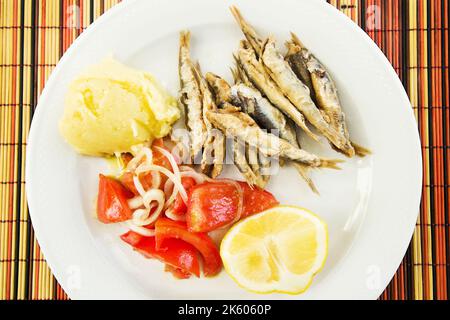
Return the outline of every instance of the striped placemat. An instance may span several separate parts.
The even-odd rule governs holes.
[[[411,100],[421,136],[424,174],[423,193],[419,217],[411,244],[399,269],[380,299],[447,299],[449,294],[450,262],[448,161],[450,141],[449,130],[449,24],[450,10],[448,0],[329,0],[329,2],[347,15],[362,27],[384,52],[396,70]],[[33,113],[46,80],[61,56],[79,34],[94,20],[119,1],[115,0],[0,0],[0,167],[0,299],[69,299],[52,275],[39,248],[28,214],[25,190],[24,171],[26,142]]]

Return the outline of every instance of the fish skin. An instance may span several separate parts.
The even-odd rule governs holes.
[[[206,127],[203,120],[202,96],[200,87],[196,75],[195,67],[190,58],[190,31],[182,31],[180,34],[179,61],[180,95],[180,103],[184,106],[186,118],[186,125],[190,134],[190,155],[192,162],[201,153],[206,133]]]
[[[302,55],[302,49],[291,40],[291,41],[286,42],[286,46],[288,50],[287,54],[285,55],[285,59],[289,64],[293,71],[297,76],[308,88],[310,92],[311,99],[317,104],[314,88],[312,82],[311,75],[307,68],[307,67]]]
[[[271,104],[267,99],[263,97],[259,91],[242,83],[231,87],[231,94],[233,101],[237,102],[237,105],[241,107],[243,111],[250,115],[257,123],[261,128],[269,130],[277,130],[281,138],[286,140],[295,145],[297,144],[296,133],[294,128],[290,124],[285,117],[284,114]]]
[[[253,49],[249,45],[247,41],[242,40],[236,56],[240,68],[244,71],[255,87],[263,93],[271,103],[290,118],[312,138],[318,142],[318,139],[316,135],[311,132],[307,125],[303,115],[284,95],[276,84],[267,73],[262,63],[257,59]]]
[[[230,9],[236,21],[247,40],[248,41],[241,41],[238,57],[235,56],[238,68],[241,68],[247,76],[260,91],[266,95],[269,100],[289,117],[314,140],[318,141],[317,136],[313,134],[307,126],[303,115],[295,110],[295,108],[285,96],[281,93],[279,88],[274,84],[266,74],[265,69],[259,61],[261,56],[264,45],[264,42],[253,27],[245,20],[236,6],[231,6]],[[243,47],[253,48],[253,57],[247,50],[247,59],[243,59],[242,51]],[[252,69],[249,65],[246,69],[242,64],[247,60],[254,67],[253,74],[250,74]],[[248,45],[243,46],[245,43]]]
[[[195,75],[199,85],[202,97],[202,114],[206,129],[206,138],[203,147],[203,152],[200,166],[203,173],[208,175],[213,178],[216,178],[222,172],[225,153],[225,140],[223,134],[220,132],[215,132],[214,128],[207,118],[206,116],[206,112],[211,111],[216,111],[217,107],[214,100],[213,95],[209,88],[207,81],[203,77],[199,65],[197,65],[195,69]]]
[[[220,107],[221,106],[226,102],[230,102],[231,101],[230,92],[230,88],[231,88],[227,81],[222,78],[219,76],[211,72],[207,72],[205,75],[205,78],[212,90],[214,95],[216,105]]]
[[[296,75],[292,70],[288,63],[277,50],[274,38],[270,36],[263,45],[261,58],[272,79],[277,83],[281,90],[313,126],[319,130],[324,136],[338,148],[341,149],[345,147],[346,139],[327,122],[322,113],[317,107],[310,97],[310,92],[307,86],[298,79]]]
[[[249,105],[263,105],[259,108],[265,111],[269,114],[276,114],[268,119],[276,119],[276,121],[267,121],[263,111],[259,110],[259,112],[250,112],[249,108],[243,107],[242,104],[245,103],[245,97],[236,97],[239,90],[233,89],[236,85],[232,87],[232,94],[233,100],[240,100],[238,102],[244,111],[254,118],[261,128],[270,130],[273,129],[278,130],[280,137],[286,140],[296,147],[300,148],[300,143],[297,137],[294,125],[291,119],[287,118],[266,99],[262,97],[261,93],[253,86],[243,70],[237,64],[236,68],[232,70],[234,80],[237,85],[244,85],[258,92],[253,94],[253,99],[246,103]],[[309,167],[299,163],[292,161],[293,166],[298,172],[301,177],[307,184],[314,193],[319,194],[318,190],[308,173]],[[270,161],[271,160],[259,153],[259,163],[262,170],[260,171],[270,170]],[[271,106],[264,108],[267,103],[257,103],[261,97]],[[269,181],[270,175],[263,175],[263,179]],[[279,159],[280,166],[284,164],[284,159]],[[258,107],[253,107],[254,110],[258,110]],[[261,114],[263,115],[262,119],[259,119]],[[277,121],[282,118],[283,116],[283,120]],[[277,113],[281,113],[281,117]],[[236,94],[233,93],[237,90]]]
[[[244,71],[240,69],[237,64],[236,68],[231,69],[235,83],[231,88],[231,95],[230,88],[227,82],[216,75],[209,78],[210,87],[219,79],[228,85],[225,95],[229,101],[235,105],[239,105],[243,111],[248,113],[258,124],[261,128],[269,130],[274,128],[280,132],[280,137],[288,141],[295,146],[299,148],[299,145],[293,125],[292,120],[288,119],[266,99],[261,94],[252,84],[246,75]],[[269,158],[265,156],[260,152],[256,151],[257,161],[258,166],[251,165],[255,160],[255,153],[247,152],[248,161],[243,163],[234,163],[249,184],[255,184],[262,188],[266,186],[270,179],[270,174],[271,162]],[[264,99],[269,113],[275,113],[275,125],[266,122],[262,119],[258,119],[258,113],[249,112],[249,105],[253,104],[254,100],[260,99]],[[296,162],[292,162],[295,169],[299,172],[300,176],[304,179],[313,192],[318,193],[317,189],[308,174],[309,167]],[[237,96],[238,90],[234,90],[241,85],[243,89],[250,88],[251,95],[243,95],[249,99],[248,104],[242,98]],[[234,105],[227,108],[233,112],[238,111]],[[280,165],[285,159],[279,159]],[[282,119],[278,124],[277,119]],[[244,102],[248,106],[243,106]]]
[[[237,138],[248,143],[248,144],[257,148],[267,157],[273,157],[278,156],[302,163],[311,167],[321,167],[338,168],[337,164],[341,160],[329,160],[321,158],[304,150],[295,147],[288,142],[260,129],[254,120],[250,118],[247,114],[240,112],[228,113],[222,112],[207,112],[206,115],[213,125],[217,128],[221,130],[226,134]]]
[[[245,144],[241,143],[235,138],[232,146],[233,152],[233,159],[236,166],[241,173],[244,177],[249,185],[252,186],[256,185],[264,189],[266,182],[260,175],[255,174],[252,168],[248,162],[245,152]]]
[[[355,155],[355,150],[351,142],[345,120],[345,115],[342,109],[339,99],[336,86],[331,77],[324,67],[314,56],[309,50],[301,46],[295,35],[293,35],[292,41],[301,48],[300,54],[307,69],[310,74],[314,94],[319,108],[326,116],[327,120],[330,124],[341,136],[345,138],[345,143],[340,147],[336,146],[340,152],[344,153],[346,156],[351,157]]]
[[[234,163],[249,184],[250,185],[256,185],[263,188],[267,182],[267,179],[265,179],[260,175],[257,158],[257,151],[253,150],[244,145],[239,144],[239,140],[235,139],[232,147],[233,149]],[[222,112],[234,112],[240,109],[230,103],[233,99],[231,96],[231,87],[226,81],[219,76],[208,71],[205,76],[206,80],[214,93],[216,104],[223,106]],[[256,157],[254,156],[256,151]]]

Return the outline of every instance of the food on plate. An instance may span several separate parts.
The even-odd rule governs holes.
[[[132,146],[165,136],[171,131],[171,125],[179,118],[180,113],[175,100],[158,82],[151,74],[130,68],[111,58],[106,58],[100,63],[89,68],[71,83],[66,96],[64,114],[60,122],[60,130],[65,140],[75,148],[81,154],[97,156],[112,155],[118,152],[130,152]]]
[[[246,180],[248,184],[252,186],[255,185],[262,188],[266,185],[267,181],[261,174],[260,172],[255,172],[250,164],[245,151],[246,145],[241,143],[235,138],[232,145],[233,155],[233,159],[234,163],[243,176]]]
[[[317,58],[303,45],[295,34],[291,32],[291,40],[287,42],[288,52],[286,55],[286,59],[299,79],[308,87],[311,97],[323,113],[326,120],[330,125],[346,139],[345,148],[336,150],[350,156],[355,152],[359,156],[364,156],[371,153],[369,150],[350,141],[349,133],[346,125],[345,118],[337,92],[336,85],[325,68]]]
[[[125,221],[130,219],[132,215],[132,212],[128,204],[128,200],[133,197],[133,193],[120,183],[120,182],[113,178],[99,174],[99,184],[97,202],[97,215],[99,220],[104,223],[112,223]]]
[[[203,77],[199,65],[193,63],[190,57],[190,33],[184,30],[180,35],[179,61],[180,93],[180,101],[185,108],[186,120],[186,125],[190,132],[190,152],[192,160],[195,161],[196,157],[201,153],[201,168],[202,172],[214,178],[220,174],[222,170],[225,154],[225,141],[222,134],[214,134],[212,125],[205,116],[206,112],[218,110],[207,82]]]
[[[318,140],[317,136],[309,129],[306,123],[305,118],[302,114],[281,91],[267,73],[265,67],[257,57],[256,53],[247,41],[242,40],[236,55],[236,59],[239,68],[243,70],[252,83],[278,108],[297,124],[304,132],[314,140]]]
[[[255,30],[244,20],[242,16],[235,7],[232,12],[235,16],[243,32],[256,54],[260,57],[260,61],[264,66],[266,71],[281,91],[309,122],[313,125],[333,143],[339,148],[344,148],[345,141],[323,118],[321,113],[315,105],[310,96],[308,87],[300,81],[292,70],[289,64],[278,51],[276,47],[274,38],[270,37],[263,42],[259,38]],[[240,52],[244,53],[246,52],[240,49]],[[258,41],[253,40],[258,38]]]
[[[145,237],[133,231],[129,231],[122,235],[121,239],[133,247],[133,249],[140,253],[147,258],[155,258],[172,267],[171,271],[175,277],[183,279],[189,278],[192,275],[200,278],[200,266],[197,249],[192,245],[184,241],[173,238],[165,239],[157,250],[155,237]]]
[[[339,169],[340,159],[327,159],[303,149],[299,139],[300,132],[317,141],[319,137],[309,129],[307,122],[328,139],[333,148],[349,157],[367,155],[371,151],[351,142],[335,84],[322,64],[308,51],[294,34],[286,44],[288,51],[284,57],[278,49],[273,36],[263,40],[243,18],[236,7],[230,9],[245,36],[234,55],[235,65],[231,70],[234,80],[232,85],[218,75],[208,72],[203,75],[198,62],[193,62],[190,52],[190,31],[181,31],[179,40],[178,73],[180,85],[179,103],[184,109],[185,122],[189,136],[187,165],[174,151],[179,147],[169,136],[173,124],[181,116],[176,102],[150,74],[129,68],[110,58],[89,69],[71,84],[67,95],[65,112],[60,124],[61,134],[81,154],[100,156],[115,155],[123,167],[117,176],[99,175],[97,202],[97,219],[104,224],[119,223],[127,229],[119,238],[145,257],[158,260],[165,264],[165,270],[180,279],[216,276],[224,265],[227,272],[239,285],[251,291],[262,293],[274,292],[299,293],[307,289],[314,276],[322,267],[326,259],[328,240],[326,224],[311,212],[298,207],[281,205],[275,196],[265,189],[270,179],[272,160],[292,164],[314,193],[319,193],[310,176],[311,169],[322,168]],[[239,181],[222,177],[226,156],[226,136],[233,142],[229,149],[233,155],[232,160],[246,181]],[[228,230],[219,247],[213,239],[217,230]]]
[[[310,96],[308,87],[299,80],[289,65],[278,51],[276,47],[274,38],[270,37],[264,43],[261,54],[262,60],[271,77],[278,85],[282,91],[313,126],[318,130],[331,142],[339,149],[344,149],[351,157],[355,152],[347,149],[346,139],[329,124],[324,118],[322,114],[312,100]]]
[[[228,135],[236,137],[244,141],[250,145],[259,149],[265,156],[270,157],[277,156],[295,161],[300,162],[311,167],[325,167],[338,169],[337,164],[339,160],[324,159],[319,157],[304,150],[295,147],[288,142],[260,129],[251,117],[244,113],[240,112],[207,112],[208,119],[218,128]]]
[[[282,109],[289,105],[285,103],[280,104],[275,101],[274,87],[278,88],[285,96],[316,129],[329,140],[333,148],[349,157],[356,155],[363,156],[370,154],[369,150],[350,141],[344,114],[340,105],[335,84],[322,64],[304,47],[296,36],[292,32],[292,40],[287,42],[288,52],[285,59],[277,49],[275,39],[271,36],[263,41],[252,26],[247,23],[237,8],[233,6],[231,11],[247,40],[242,42],[238,54],[238,60],[249,77],[272,102],[277,107],[292,118],[287,109]],[[264,84],[263,76],[264,70],[277,86]],[[259,76],[249,67],[249,63],[261,72]],[[300,121],[295,123],[305,130]],[[253,48],[253,55],[249,52],[248,47]],[[258,67],[258,63],[263,65]]]
[[[261,94],[257,89],[248,86],[242,83],[235,85],[231,88],[231,95],[236,105],[241,107],[242,111],[246,113],[252,117],[260,127],[269,130],[269,132],[278,132],[279,136],[294,145],[297,145],[297,138],[295,129],[284,115],[265,98]]]
[[[225,159],[225,140],[223,135],[219,132],[217,132],[208,120],[206,116],[206,112],[211,111],[216,111],[217,107],[214,100],[213,95],[206,80],[202,76],[199,65],[197,65],[196,71],[198,82],[200,86],[202,97],[202,108],[203,118],[206,128],[206,136],[203,147],[203,152],[201,162],[201,171],[213,178],[217,177],[222,172],[224,159]]]
[[[159,218],[155,225],[156,248],[159,249],[164,247],[164,242],[168,239],[180,239],[190,244],[196,248],[202,257],[203,265],[203,274],[207,277],[214,276],[219,273],[222,268],[222,263],[219,252],[216,246],[209,236],[205,233],[197,232],[190,232],[187,228],[186,223],[179,221],[175,221],[165,218]]]
[[[196,232],[207,232],[215,230],[231,224],[241,219],[277,205],[278,202],[272,194],[258,187],[250,187],[247,183],[221,179],[214,182],[207,182],[197,185],[190,190],[186,220],[189,231]]]
[[[190,150],[191,160],[193,160],[201,153],[206,133],[206,127],[203,118],[203,109],[202,96],[195,69],[195,66],[190,57],[190,33],[186,31],[180,32],[179,59],[180,96],[181,103],[185,108],[186,125],[190,133]]]
[[[124,241],[146,257],[160,260],[166,264],[166,270],[178,278],[187,278],[192,275],[199,276],[198,256],[202,256],[203,274],[207,277],[216,275],[221,269],[222,265],[218,249],[207,232],[229,227],[238,220],[275,206],[279,203],[272,194],[258,187],[252,187],[246,183],[229,179],[212,179],[190,167],[180,166],[162,139],[156,139],[151,145],[143,145],[133,148],[134,155],[126,154],[122,155],[125,168],[117,178],[100,175],[97,211],[98,221],[105,223],[125,223],[130,230],[121,236]]]
[[[210,72],[205,73],[205,77],[209,85],[212,89],[215,97],[215,103],[220,107],[226,102],[230,102],[231,97],[230,96],[231,92],[230,90],[230,86],[227,81],[215,74]]]
[[[236,69],[232,69],[233,77],[236,83],[234,86],[230,87],[227,82],[218,76],[211,73],[206,74],[210,84],[214,89],[216,96],[216,103],[220,105],[225,105],[231,103],[254,119],[261,128],[277,133],[280,137],[296,147],[300,147],[296,132],[291,120],[270,103],[253,85],[237,62]],[[236,166],[250,185],[256,184],[260,187],[264,188],[270,177],[268,173],[262,174],[250,164],[261,164],[262,171],[269,172],[267,165],[270,167],[270,160],[257,150],[258,156],[258,161],[248,159],[240,146],[239,142],[236,138],[233,146],[234,158],[234,162]],[[308,173],[308,167],[300,163],[293,162],[293,165],[314,193],[319,193]]]
[[[325,263],[328,247],[328,234],[326,224],[314,214],[302,208],[290,206],[278,206],[252,216],[238,223],[230,229],[221,242],[220,253],[226,272],[241,286],[251,291],[259,293],[281,292],[282,293],[297,294],[306,290],[310,285],[314,275],[318,273]]]

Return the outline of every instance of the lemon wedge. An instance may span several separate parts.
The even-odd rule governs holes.
[[[327,255],[328,239],[327,226],[321,219],[306,209],[292,206],[277,206],[243,220],[231,228],[222,240],[220,251],[226,272],[242,287],[250,291],[260,293],[278,292],[292,294],[297,294],[305,291],[311,283],[314,276],[323,266]]]

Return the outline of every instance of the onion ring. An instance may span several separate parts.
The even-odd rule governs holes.
[[[169,209],[168,208],[165,212],[166,217],[170,218],[171,220],[178,221],[186,221],[186,219],[185,215],[179,215],[175,214]]]
[[[142,236],[146,237],[150,237],[155,236],[155,230],[153,229],[149,229],[141,226],[137,226],[129,222],[127,224],[130,230],[139,234]]]

